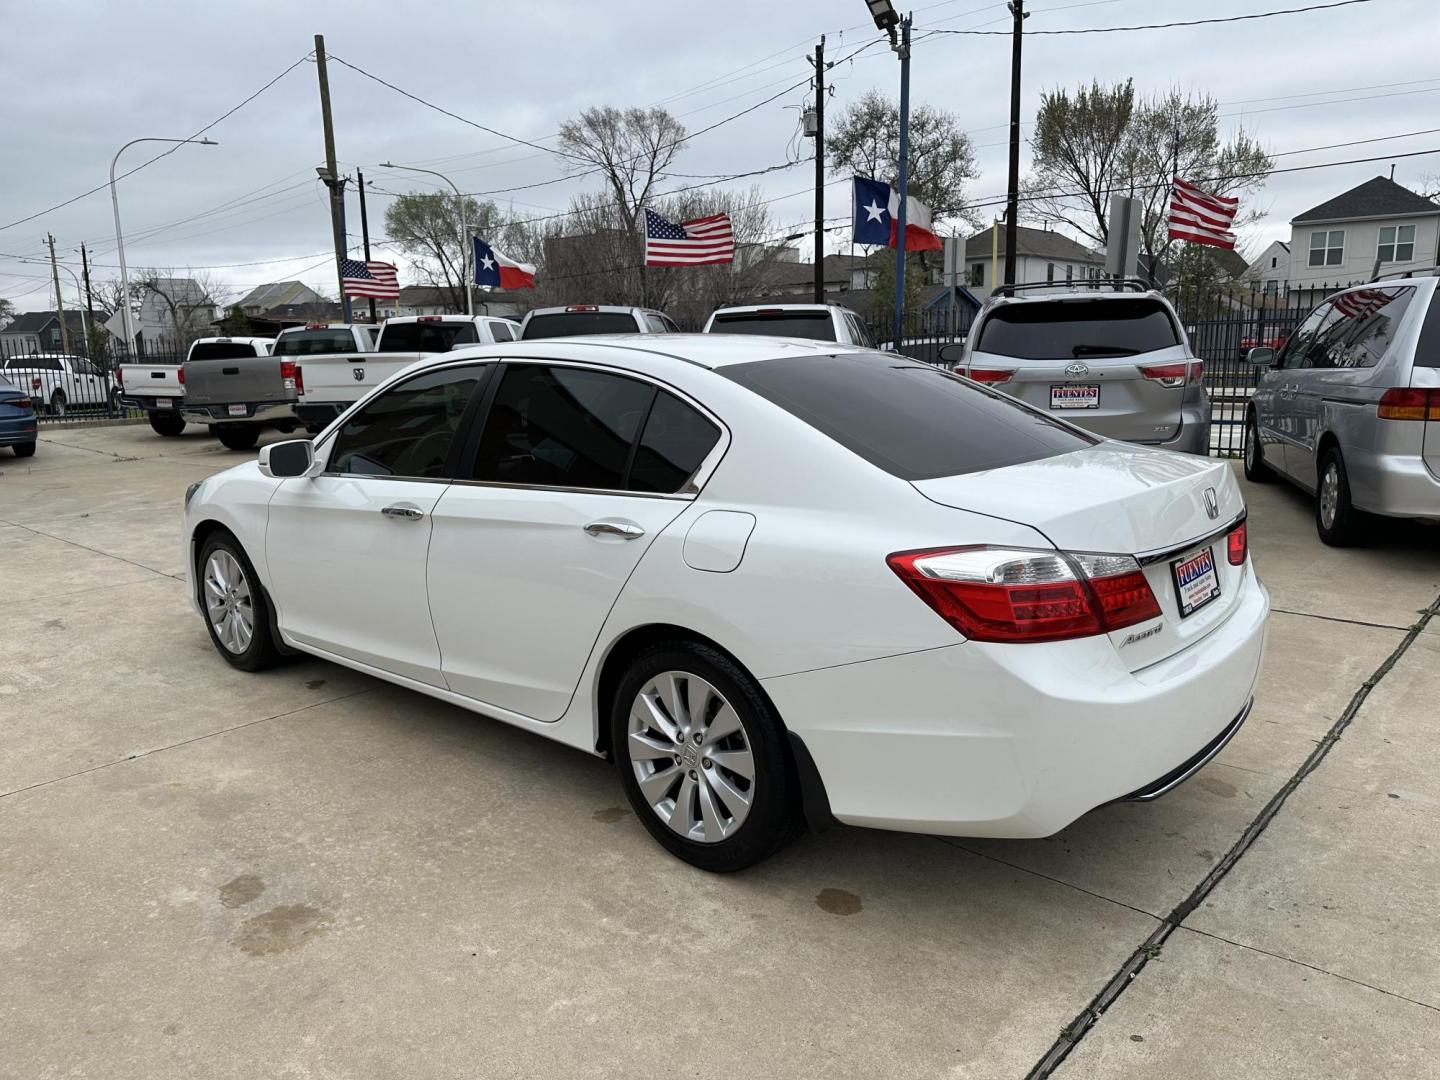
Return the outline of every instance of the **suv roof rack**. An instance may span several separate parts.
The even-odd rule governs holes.
[[[1151,291],[1152,285],[1138,278],[1101,278],[1090,280],[1079,280],[1067,282],[1038,282],[998,285],[992,291],[991,296],[1012,296],[1018,291],[1046,289],[1057,291],[1063,290],[1076,291],[1133,291],[1141,293]]]
[[[1416,277],[1433,277],[1440,276],[1440,265],[1416,270],[1409,270],[1402,272],[1380,273],[1369,279],[1368,284],[1391,279],[1408,279]]]

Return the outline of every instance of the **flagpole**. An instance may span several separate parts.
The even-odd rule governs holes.
[[[893,318],[893,336],[896,354],[900,352],[903,336],[903,316],[905,284],[906,228],[908,173],[909,72],[911,16],[907,14],[901,21],[901,43],[896,49],[900,57],[901,69],[899,120],[898,203],[896,219],[897,228],[894,313]]]

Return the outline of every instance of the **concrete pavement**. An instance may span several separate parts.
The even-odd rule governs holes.
[[[1437,531],[1396,525],[1370,550],[1337,552],[1318,544],[1305,498],[1283,487],[1247,487],[1256,564],[1276,599],[1265,670],[1252,719],[1216,763],[1157,804],[1105,807],[1044,842],[947,841],[842,828],[807,838],[750,873],[717,879],[665,857],[630,813],[607,764],[318,660],[251,677],[225,666],[183,600],[178,512],[187,483],[246,458],[197,433],[169,440],[132,427],[55,430],[27,462],[0,455],[0,1077],[213,1077],[1022,1077],[1236,843],[1440,594]],[[1327,756],[1058,1066],[1062,1077],[1430,1077],[1440,1040],[1437,812],[1440,617],[1381,676]]]

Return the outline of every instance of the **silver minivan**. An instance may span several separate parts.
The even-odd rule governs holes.
[[[1247,358],[1263,370],[1245,416],[1244,465],[1247,478],[1258,483],[1280,475],[1317,496],[1316,523],[1321,540],[1341,547],[1364,539],[1366,514],[1440,520],[1440,304],[1433,302],[1440,279],[1430,276],[1382,281],[1336,293],[1310,313],[1280,349],[1255,348]]]
[[[956,345],[940,350],[942,360],[958,359],[954,370],[1102,436],[1203,455],[1209,451],[1211,405],[1203,383],[1204,363],[1194,356],[1174,308],[1164,296],[1138,283],[1005,286],[977,314],[962,351]]]

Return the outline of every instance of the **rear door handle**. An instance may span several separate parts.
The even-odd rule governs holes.
[[[381,513],[389,517],[413,521],[423,519],[424,513],[414,506],[392,505],[382,508]]]
[[[634,522],[622,519],[602,519],[584,525],[584,531],[591,536],[611,535],[620,537],[627,540],[637,539],[645,535],[645,530]]]

